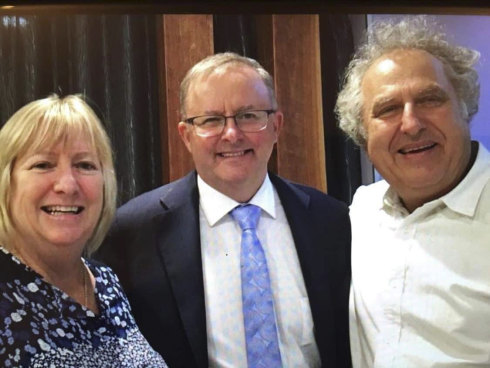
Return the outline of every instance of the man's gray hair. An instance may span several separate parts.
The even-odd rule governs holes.
[[[426,51],[442,62],[447,76],[456,92],[462,117],[469,123],[478,110],[479,93],[480,89],[477,72],[473,66],[480,59],[477,51],[449,43],[445,33],[439,26],[434,26],[434,20],[426,16],[409,16],[398,22],[390,21],[376,23],[368,29],[364,43],[355,54],[348,66],[343,81],[343,86],[338,96],[335,108],[340,128],[359,145],[365,147],[367,137],[362,122],[362,114],[363,102],[361,89],[364,76],[369,67],[379,58],[383,55],[398,49],[417,49]]]
[[[209,75],[218,68],[229,65],[238,66],[242,65],[250,67],[256,71],[259,75],[268,89],[273,110],[277,108],[277,102],[275,94],[273,78],[271,76],[256,60],[231,52],[227,52],[223,53],[218,53],[205,58],[196,64],[187,72],[180,85],[180,110],[182,118],[186,117],[186,105],[189,89],[192,82],[201,77]]]

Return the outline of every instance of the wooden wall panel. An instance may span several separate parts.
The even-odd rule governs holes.
[[[163,15],[159,33],[160,42],[164,43],[163,47],[159,47],[160,53],[159,58],[161,107],[160,112],[162,144],[162,170],[164,183],[180,178],[190,171],[194,167],[191,156],[185,147],[178,133],[177,125],[180,120],[179,88],[180,83],[188,69],[203,58],[213,53],[213,22],[212,15]]]
[[[273,38],[272,15],[255,15],[256,33],[261,36],[257,38],[257,60],[271,75],[274,79],[274,67]],[[277,158],[277,146],[273,150],[271,157],[268,164],[268,169],[274,173],[278,173]]]
[[[274,73],[277,95],[279,104],[285,115],[285,124],[277,145],[277,168],[279,174],[292,180],[310,185],[326,192],[327,188],[326,179],[324,136],[322,106],[321,75],[319,33],[319,15],[272,15]]]

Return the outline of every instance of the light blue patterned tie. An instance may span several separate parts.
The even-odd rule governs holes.
[[[247,354],[248,368],[255,368],[261,367],[266,368],[282,367],[274,311],[273,300],[267,263],[264,252],[256,233],[256,228],[260,215],[260,208],[253,205],[236,206],[231,212],[231,216],[239,225],[242,230],[241,251],[241,276],[243,311]]]

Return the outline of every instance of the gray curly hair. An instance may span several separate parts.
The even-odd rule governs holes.
[[[434,26],[434,20],[426,16],[408,16],[398,22],[390,21],[376,23],[368,29],[365,42],[357,51],[348,66],[343,81],[343,85],[337,99],[335,110],[340,128],[359,145],[365,147],[367,137],[362,122],[362,108],[363,102],[361,89],[364,76],[369,67],[381,56],[397,49],[418,49],[423,50],[431,54],[443,63],[446,73],[456,92],[463,118],[469,123],[478,110],[479,93],[480,89],[477,72],[473,67],[479,58],[479,52],[460,46],[451,44],[447,41],[445,32],[438,26]]]

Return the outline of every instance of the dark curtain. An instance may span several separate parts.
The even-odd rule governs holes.
[[[337,119],[334,113],[334,108],[344,72],[354,52],[354,40],[351,21],[348,15],[321,14],[320,19],[320,33],[322,80],[323,109],[325,140],[325,148],[327,172],[327,185],[329,194],[350,205],[355,191],[361,184],[360,148],[341,131],[337,124]]]
[[[51,16],[0,16],[0,122],[1,126],[18,109],[30,101],[55,93],[61,96],[69,94],[83,94],[99,116],[112,140],[119,191],[118,202],[123,203],[132,197],[162,184],[158,106],[158,87],[156,59],[156,28],[154,15],[55,15]]]
[[[258,59],[257,31],[256,30],[256,20],[254,15],[213,15],[214,43],[215,52],[222,52],[231,51],[244,56],[250,57],[254,59]]]

